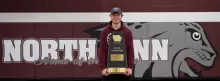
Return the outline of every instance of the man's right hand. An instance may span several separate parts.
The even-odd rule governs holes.
[[[108,69],[103,69],[102,71],[102,75],[107,76],[109,75]]]

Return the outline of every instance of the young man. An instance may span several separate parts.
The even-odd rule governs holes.
[[[133,38],[131,30],[125,27],[121,19],[122,19],[122,10],[120,8],[116,7],[111,10],[111,15],[110,13],[111,20],[106,28],[101,32],[100,39],[100,49],[99,58],[100,68],[102,69],[103,81],[129,81],[131,77],[132,73],[132,71],[134,64],[134,51],[133,42]],[[125,73],[123,74],[109,74],[106,65],[107,65],[108,47],[109,47],[108,44],[109,37],[107,36],[111,35],[112,30],[113,31],[122,31],[124,33],[126,48],[127,54],[127,58],[128,68],[127,68]]]

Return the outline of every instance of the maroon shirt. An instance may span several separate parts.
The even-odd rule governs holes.
[[[128,68],[129,68],[133,69],[134,63],[134,53],[133,38],[132,33],[130,29],[126,28],[123,24],[123,22],[120,23],[122,23],[120,28],[117,30],[113,29],[111,25],[112,22],[110,22],[105,29],[101,32],[100,39],[100,51],[98,56],[99,60],[100,67],[101,69],[105,69],[107,65],[108,48],[107,37],[112,31],[122,31],[124,34],[126,47],[127,55]]]

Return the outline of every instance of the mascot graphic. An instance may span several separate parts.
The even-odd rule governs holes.
[[[217,52],[214,49],[209,41],[203,28],[199,23],[185,22],[181,23],[177,22],[145,22],[139,22],[131,23],[127,22],[129,23],[124,23],[133,33],[134,40],[135,39],[168,39],[169,41],[168,54],[168,60],[166,61],[161,61],[141,60],[139,61],[135,64],[133,76],[136,77],[140,78],[159,77],[200,77],[200,75],[202,71],[210,69],[214,64],[215,60],[217,56]],[[82,32],[84,32],[90,34],[92,38],[97,38],[99,41],[99,37],[101,32],[107,25],[107,22],[106,24],[102,24],[98,26],[87,29]]]

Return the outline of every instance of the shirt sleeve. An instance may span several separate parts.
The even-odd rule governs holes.
[[[105,69],[106,67],[106,57],[107,59],[106,55],[107,57],[106,53],[107,55],[106,48],[106,42],[107,44],[105,36],[104,31],[102,31],[100,37],[100,48],[98,57],[99,61],[99,64],[101,69]]]
[[[133,36],[131,31],[129,31],[127,35],[127,41],[128,41],[126,45],[128,46],[126,46],[127,48],[127,55],[128,53],[127,57],[128,56],[127,60],[128,64],[128,68],[129,68],[133,69],[134,63],[134,51],[133,40]]]

